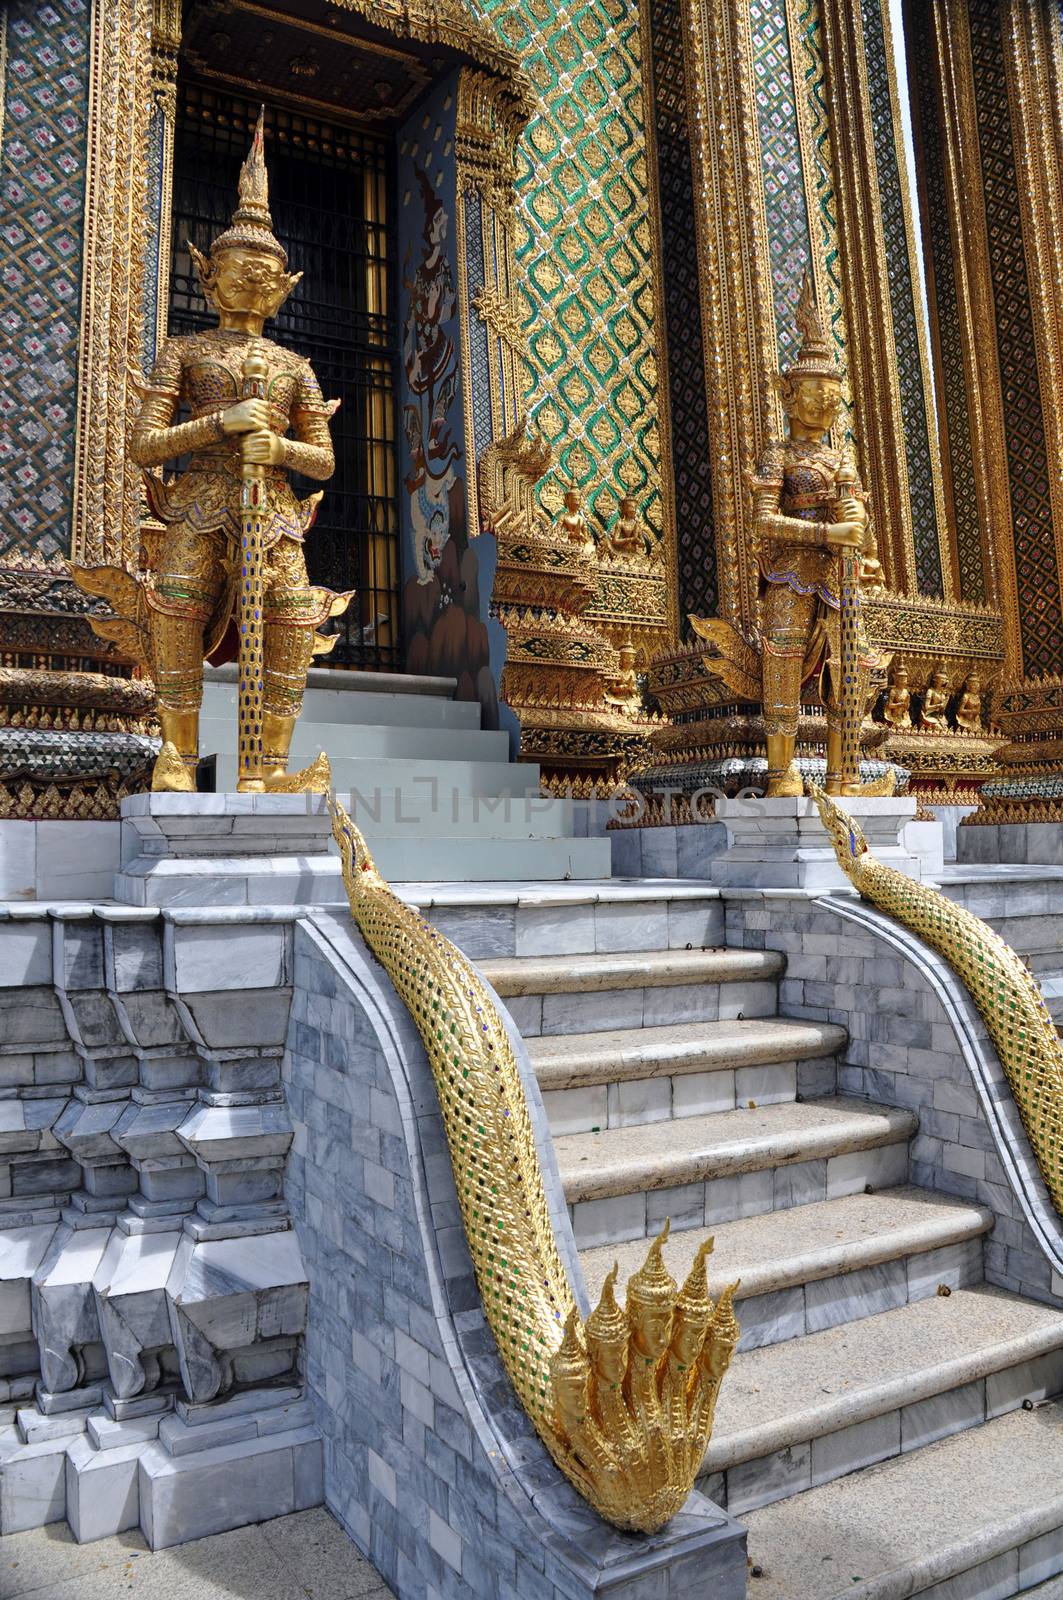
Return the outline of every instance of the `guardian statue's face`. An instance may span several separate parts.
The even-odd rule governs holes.
[[[290,290],[291,281],[278,259],[269,253],[241,247],[229,247],[212,257],[212,278],[208,291],[218,311],[246,312],[266,320],[274,316]]]
[[[783,390],[783,403],[788,415],[795,418],[803,427],[827,432],[832,427],[839,413],[841,402],[841,385],[838,379],[826,376],[806,375],[789,380]]]

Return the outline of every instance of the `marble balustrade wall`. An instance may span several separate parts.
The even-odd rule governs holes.
[[[836,1081],[798,1084],[808,1094],[840,1093],[913,1110],[920,1126],[909,1147],[909,1182],[982,1204],[995,1214],[995,1226],[985,1245],[985,1276],[990,1283],[1037,1300],[1063,1305],[1063,1226],[1044,1186],[998,1056],[970,997],[943,959],[891,919],[849,894],[817,897],[798,891],[725,890],[727,945],[782,951],[788,966],[779,987],[779,1015],[840,1023],[849,1030],[849,1043],[838,1063]]]

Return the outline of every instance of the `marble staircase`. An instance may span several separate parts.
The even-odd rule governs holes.
[[[845,1593],[876,1600],[988,1600],[1029,1590],[1063,1573],[1063,1405],[1063,1312],[987,1283],[984,1252],[994,1213],[974,1200],[928,1191],[910,1182],[910,1149],[919,1134],[921,1109],[873,1103],[836,1092],[848,1035],[835,1021],[782,1018],[777,1003],[787,957],[775,951],[723,948],[720,908],[708,886],[644,881],[602,887],[583,905],[576,884],[522,906],[517,899],[428,912],[476,957],[525,1038],[542,1094],[591,1301],[615,1259],[625,1282],[668,1217],[672,1230],[665,1259],[680,1278],[707,1234],[716,1240],[709,1273],[715,1290],[738,1277],[742,1342],[724,1389],[699,1488],[748,1526],[753,1600],[836,1600]]]
[[[508,733],[482,729],[479,703],[453,700],[455,680],[313,668],[292,742],[292,766],[309,764],[322,750],[328,752],[336,790],[358,825],[370,838],[379,867],[393,881],[430,879],[463,882],[501,879],[545,880],[604,876],[610,871],[610,842],[603,838],[575,838],[573,802],[540,795],[538,766],[511,762]],[[200,732],[200,751],[215,758],[217,791],[236,789],[236,671],[233,665],[206,671]]]

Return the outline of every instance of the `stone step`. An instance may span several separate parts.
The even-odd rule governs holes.
[[[294,855],[259,858],[250,874],[248,857],[212,856],[195,859],[163,859],[141,856],[126,864],[116,882],[116,897],[124,904],[149,907],[213,904],[244,906],[334,905],[347,903],[338,855],[321,853],[313,856]],[[421,884],[430,870],[439,882],[449,876],[461,883],[492,881],[500,872],[534,881],[598,872],[608,863],[608,840],[561,838],[500,839],[460,838],[440,841],[428,836],[374,839],[370,829],[368,837],[378,869],[395,885],[414,878]]]
[[[773,1015],[776,1008],[778,980],[785,968],[785,959],[775,951],[673,950],[577,957],[550,957],[481,963],[481,969],[507,1004],[524,1037],[596,1029],[634,1028],[666,1022],[715,1021],[722,1017]]]
[[[694,1022],[675,1027],[652,1027],[659,1006],[648,1007],[644,1026],[594,1034],[535,1034],[528,1029],[525,1036],[553,1134],[594,1133],[608,1128],[625,1128],[757,1106],[774,1106],[797,1098],[797,1094],[832,1093],[837,1087],[835,1052],[845,1044],[845,1030],[825,1022],[795,1022],[755,1015],[768,1008],[767,998],[754,1007],[754,1017]],[[753,989],[743,984],[719,990],[706,986],[699,1010],[728,1013],[733,988]],[[567,1013],[544,1004],[544,1015],[554,1024],[584,1022],[574,1001]],[[622,993],[617,1008],[623,1021],[630,1022],[637,1006],[621,1011]],[[650,998],[668,998],[669,990],[651,989]],[[522,1027],[523,1011],[516,1011],[514,1021]]]
[[[965,1429],[974,1428],[1029,1401],[1037,1402],[1063,1392],[1063,1312],[983,1285],[920,1299],[882,1312],[872,1292],[865,1297],[869,1315],[811,1335],[736,1355],[722,1390],[700,1484],[709,1496],[735,1515],[800,1492]]]
[[[710,1014],[708,1020],[653,1027],[674,991],[648,990],[654,1004],[643,1025],[596,1033],[525,1035],[554,1135],[601,1131],[790,1101],[797,1097],[800,1071],[806,1066],[811,1074],[801,1086],[836,1089],[834,1054],[846,1044],[846,1030],[829,1024],[777,1019],[764,1013],[774,1010],[775,983],[742,983],[724,986],[705,986],[688,1005]],[[613,1020],[630,1022],[634,1009],[620,1010],[626,997],[621,993]],[[580,1015],[577,995],[567,1015],[570,1026],[590,1019]],[[565,1014],[544,1004],[544,1014],[554,1025],[564,1022]],[[739,1000],[754,1012],[753,1018],[732,1015]]]
[[[672,880],[617,881],[606,877],[575,876],[569,881],[516,881],[512,873],[505,879],[482,883],[406,882],[402,897],[418,906],[431,923],[475,961],[497,957],[530,957],[642,951],[697,950],[719,946],[724,933],[723,903],[718,890],[704,883]]]
[[[481,714],[479,701],[455,701],[457,679],[406,674],[346,671],[342,669],[310,667],[303,705],[304,719],[381,722],[419,722],[427,726],[480,727]],[[238,671],[235,662],[217,668],[206,666],[204,673],[203,714],[209,716],[235,715]]]
[[[330,756],[334,788],[338,793],[357,789],[362,795],[399,790],[415,795],[419,789],[440,795],[442,804],[450,805],[452,795],[460,798],[473,795],[517,796],[539,793],[539,767],[529,763],[512,763],[501,760],[453,760],[411,756],[391,757],[340,755],[334,758]],[[233,792],[236,788],[237,774],[235,749],[218,751],[215,786],[218,792]]]
[[[840,1096],[813,1101],[788,1103],[555,1138],[555,1151],[579,1249],[656,1235],[668,1216],[680,1231],[765,1213],[874,1188],[892,1188],[907,1181],[907,1142],[918,1127],[913,1113]]]
[[[590,955],[575,958],[546,956],[481,962],[479,967],[502,998],[530,995],[592,993],[632,988],[673,987],[699,983],[729,983],[754,979],[762,980],[778,978],[785,970],[785,959],[781,952],[718,948]]]
[[[830,1056],[847,1045],[847,1031],[838,1025],[755,1014],[751,1017],[733,1016],[717,1020],[654,1026],[627,1026],[608,1031],[542,1037],[529,1041],[529,1052],[543,1091],[649,1078],[731,1070],[740,1073],[748,1067]],[[752,1091],[741,1100],[756,1099]]]
[[[1026,1600],[1063,1600],[1063,1577],[1055,1577],[1042,1584],[1038,1584],[1036,1588],[1021,1590]],[[1056,1563],[1063,1565],[1063,1561]],[[1063,1539],[1058,1542],[1063,1543]]]
[[[508,761],[509,739],[507,732],[455,727],[392,725],[385,722],[355,722],[299,718],[291,740],[292,765],[304,765],[324,749],[333,761],[342,757],[369,758],[386,761],[397,758],[422,758],[440,760]],[[232,753],[236,742],[235,707],[232,715],[202,717],[199,730],[201,755]]]
[[[871,1194],[859,1193],[732,1222],[671,1233],[665,1253],[669,1270],[681,1284],[702,1242],[711,1235],[716,1243],[709,1259],[709,1282],[714,1294],[738,1278],[737,1310],[742,1330],[742,1351],[790,1339],[866,1315],[869,1298],[881,1309],[934,1294],[941,1284],[955,1289],[982,1280],[982,1238],[993,1225],[993,1214],[984,1208],[916,1188],[906,1187]],[[621,1285],[643,1264],[645,1240],[583,1251],[580,1259],[592,1303],[597,1303],[605,1277],[614,1261],[619,1262]]]
[[[743,1516],[749,1531],[749,1600],[907,1600],[921,1595],[940,1600],[1000,1600],[1057,1576],[1063,1568],[1063,1407],[1055,1405],[1028,1411],[1019,1410],[929,1446]]]
[[[368,836],[410,838],[429,830],[434,838],[495,838],[504,839],[573,837],[573,805],[571,800],[534,795],[503,797],[484,795],[459,796],[418,786],[414,791],[378,788],[368,792],[340,792],[337,796],[358,827]]]

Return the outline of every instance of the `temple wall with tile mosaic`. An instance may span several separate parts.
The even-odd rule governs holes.
[[[780,366],[787,366],[798,354],[794,317],[803,273],[811,261],[812,247],[796,106],[789,28],[784,0],[753,0],[749,7],[753,58],[753,83],[763,178],[763,204],[766,218],[772,294]]]
[[[519,150],[517,259],[523,272],[532,375],[531,414],[538,431],[554,446],[555,466],[540,486],[540,501],[552,514],[561,509],[565,485],[571,476],[602,523],[610,520],[625,486],[632,488],[641,517],[655,538],[664,537],[658,398],[657,318],[645,131],[643,55],[638,6],[630,0],[592,0],[576,8],[562,0],[483,0],[482,8],[504,41],[519,54],[539,101]]]
[[[662,242],[662,308],[667,347],[667,374],[672,426],[672,459],[677,528],[678,594],[681,623],[689,614],[713,615],[717,605],[717,557],[713,519],[711,445],[705,381],[705,354],[694,208],[695,196],[686,107],[687,86],[679,6],[652,0],[649,6],[652,95]]]
[[[84,203],[90,13],[87,0],[12,0],[6,9],[6,70],[0,98],[4,110],[0,140],[0,237],[4,243],[3,306],[0,315],[0,413],[8,429],[0,438],[0,563],[29,551],[46,560],[69,554],[78,372],[82,216]]]
[[[1047,532],[1053,527],[1049,473],[1032,308],[1022,227],[998,5],[995,0],[968,0],[972,57],[977,96],[978,127],[1000,371],[1005,403],[1003,409],[1012,513],[1014,558],[1018,592],[1022,599],[1020,618],[1024,675],[1035,679],[1060,671],[1060,642],[1063,637],[1063,611],[1054,539]]]
[[[924,244],[927,252],[932,331],[939,365],[947,506],[957,557],[961,601],[985,603],[988,594],[974,472],[970,411],[965,370],[945,170],[939,91],[932,71],[934,56],[927,12],[915,8],[907,14],[907,25],[915,30],[909,42],[909,72],[913,74],[918,111],[917,143],[922,183],[925,187]]]
[[[918,325],[897,149],[900,133],[895,126],[880,0],[861,0],[866,69],[874,135],[874,147],[885,250],[889,268],[890,307],[904,421],[909,495],[914,529],[918,593],[941,598],[944,594],[939,547],[932,458],[930,452],[924,387],[923,354]]]

